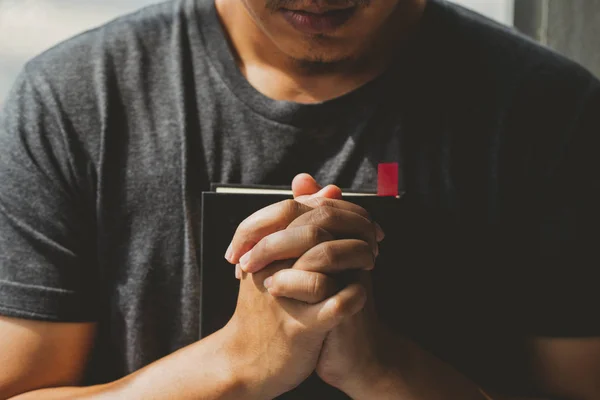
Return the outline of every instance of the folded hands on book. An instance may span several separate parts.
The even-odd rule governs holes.
[[[250,380],[259,386],[252,389],[274,397],[295,387],[314,371],[327,383],[340,389],[355,399],[362,397],[386,371],[385,353],[392,341],[391,336],[378,322],[373,301],[371,280],[369,271],[374,268],[384,234],[379,225],[371,221],[367,212],[358,205],[342,200],[341,191],[332,185],[321,189],[311,177],[304,174],[297,177],[292,184],[295,199],[274,204],[256,212],[239,225],[225,258],[235,265],[241,280],[238,306],[228,327],[239,333],[240,342],[236,348],[240,351],[240,362],[247,364],[245,369],[261,375]]]

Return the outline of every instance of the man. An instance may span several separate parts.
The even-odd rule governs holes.
[[[599,296],[591,275],[597,264],[599,179],[600,83],[581,67],[477,15],[438,0],[183,0],[156,5],[60,44],[29,63],[17,81],[0,119],[0,330],[0,397],[20,399],[271,399],[290,391],[314,372],[328,384],[357,399],[507,399],[542,396],[577,400],[600,399],[600,331],[597,319]],[[198,340],[199,297],[198,252],[200,194],[211,182],[289,185],[293,178],[294,200],[274,204],[249,217],[239,227],[226,256],[242,279],[236,313],[224,329]],[[399,222],[398,258],[392,269],[399,277],[386,283],[396,297],[379,296],[370,276],[377,272],[378,243],[387,237],[363,209],[347,201],[337,187],[376,191],[378,163],[398,161],[406,196],[406,217]],[[397,310],[393,324],[382,323],[374,302]],[[339,285],[350,268],[356,278]],[[337,184],[322,189],[316,182]]]

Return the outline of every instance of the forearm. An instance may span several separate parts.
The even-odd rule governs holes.
[[[225,356],[227,343],[227,333],[224,329],[206,338],[158,361],[135,373],[115,382],[103,385],[88,387],[73,387],[53,388],[38,390],[17,396],[12,400],[59,400],[76,398],[93,400],[108,399],[124,399],[131,400],[140,399],[157,400],[178,398],[182,400],[189,399],[231,399],[248,398],[243,382],[232,360]]]
[[[347,393],[355,400],[364,400],[376,398],[383,400],[441,400],[452,399],[475,400],[535,400],[533,399],[505,397],[485,392],[477,385],[455,369],[419,347],[410,341],[396,341],[397,347],[389,352],[390,359],[385,367],[378,371],[373,371],[373,375],[367,380],[371,385],[358,386],[349,389]],[[393,360],[402,360],[400,363]]]

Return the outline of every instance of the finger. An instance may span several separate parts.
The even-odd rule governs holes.
[[[240,257],[253,248],[262,238],[273,233],[284,229],[298,217],[308,212],[313,210],[313,207],[326,206],[332,208],[339,208],[364,215],[368,219],[368,212],[361,207],[349,202],[335,199],[317,198],[309,200],[306,205],[291,199],[280,202],[266,207],[254,213],[240,224],[237,229],[225,257],[230,263],[234,264],[239,263]]]
[[[376,238],[377,242],[380,242],[384,240],[386,235],[382,228],[377,222],[373,221],[374,226],[375,224],[376,234]]]
[[[368,243],[371,247],[373,254],[377,257],[379,250],[377,240],[376,229],[370,220],[356,213],[347,210],[334,207],[322,206],[313,209],[301,215],[288,225],[291,228],[303,225],[316,225],[326,230],[339,239],[346,238],[360,239]]]
[[[247,218],[238,226],[226,255],[226,259],[233,264],[238,263],[240,257],[254,247],[262,238],[273,233],[284,229],[299,216],[311,210],[311,208],[291,199],[279,202],[268,206],[256,212]]]
[[[351,270],[372,270],[375,266],[375,258],[372,252],[371,246],[366,242],[362,240],[352,239],[344,239],[342,240],[328,241],[315,246],[304,253],[295,263],[293,268],[306,271],[317,272],[325,274],[335,274]]]
[[[284,297],[300,301],[311,304],[316,304],[332,296],[339,291],[340,287],[337,281],[333,278],[321,273],[290,269],[285,269],[278,272],[265,280],[264,285],[272,296],[279,297]]]
[[[294,198],[302,196],[307,196],[312,195],[320,191],[322,188],[311,175],[304,173],[298,175],[293,179],[292,184],[292,190]]]
[[[243,274],[240,264],[236,264],[235,269],[235,275],[236,279],[240,280],[242,277],[242,272]]]
[[[358,283],[354,283],[349,285],[333,296],[311,307],[312,316],[317,326],[324,330],[328,331],[334,328],[338,325],[345,319],[354,315],[363,309],[366,303],[367,297],[366,291],[362,285]]]
[[[341,199],[342,197],[342,192],[340,188],[334,185],[329,185],[324,188],[316,182],[316,180],[309,174],[304,173],[296,176],[292,182],[292,189],[293,195],[296,200],[300,201],[309,197],[321,197]]]
[[[362,207],[354,203],[336,198],[327,198],[320,196],[314,196],[306,197],[300,200],[296,199],[298,201],[313,208],[324,206],[328,206],[347,210],[358,214],[369,220],[371,220],[370,214]],[[379,224],[373,221],[374,228],[376,232],[376,240],[379,242],[385,238],[385,233]]]
[[[328,185],[322,189],[318,192],[308,197],[311,198],[324,197],[322,198],[336,199],[341,200],[342,198],[342,191],[338,186],[334,185]]]
[[[246,273],[242,271],[242,281],[252,281],[255,288],[262,292],[266,292],[267,290],[264,285],[265,280],[269,277],[274,275],[280,271],[283,270],[291,269],[294,263],[294,260],[286,260],[282,261],[278,261],[271,264],[259,272],[254,274]]]
[[[301,203],[305,203],[311,199],[316,198],[325,198],[341,200],[342,198],[342,192],[340,188],[334,185],[329,185],[317,192],[311,195],[302,195],[294,198],[295,200]]]
[[[342,200],[342,192],[340,188],[334,185],[329,185],[323,189],[311,175],[304,173],[296,176],[292,183],[292,189],[295,200],[307,205],[314,207],[318,206],[309,203],[317,198],[325,198]],[[377,241],[381,241],[384,239],[385,235],[379,224],[375,223],[377,234]],[[368,213],[358,206],[356,206],[355,212],[357,212],[369,219]]]
[[[335,239],[329,232],[315,225],[303,225],[273,233],[263,238],[255,245],[253,249],[240,258],[241,267],[245,272],[254,273],[275,261],[290,259],[297,259],[314,246],[327,241]]]
[[[348,201],[335,198],[329,198],[321,196],[309,196],[301,201],[301,203],[312,208],[323,207],[323,206],[337,208],[349,211],[358,214],[367,219],[370,219],[370,213],[362,207],[354,203]]]

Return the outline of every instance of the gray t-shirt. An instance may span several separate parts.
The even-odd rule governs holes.
[[[0,117],[0,313],[15,317],[54,321],[97,321],[99,332],[87,382],[108,382],[126,375],[198,339],[200,195],[212,182],[287,185],[298,172],[312,173],[322,184],[335,183],[344,188],[375,191],[379,162],[400,162],[404,186],[416,210],[405,258],[406,282],[399,282],[398,296],[405,294],[407,324],[427,348],[485,380],[505,379],[500,364],[513,374],[505,349],[514,349],[506,330],[507,314],[521,323],[516,333],[600,334],[585,316],[592,310],[587,263],[575,264],[538,285],[539,269],[549,261],[589,256],[599,264],[592,246],[599,233],[585,234],[598,223],[598,163],[591,148],[598,148],[600,85],[588,72],[559,56],[479,16],[443,2],[430,1],[421,27],[386,73],[352,93],[320,104],[306,105],[271,100],[255,90],[238,71],[211,0],[181,0],[153,6],[67,41],[31,61],[19,77]],[[487,339],[500,331],[505,342],[486,347]],[[534,302],[522,303],[534,288]],[[525,309],[535,314],[516,314]]]

